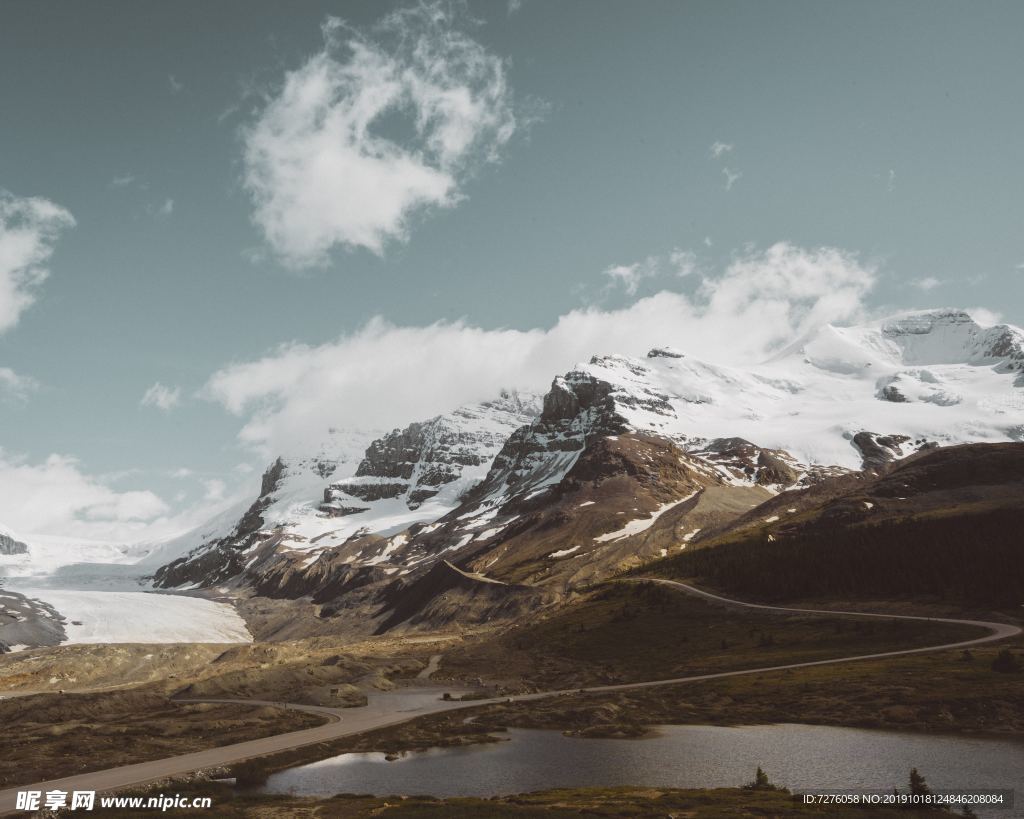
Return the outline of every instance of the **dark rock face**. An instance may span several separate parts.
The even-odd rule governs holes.
[[[243,552],[244,546],[228,537],[220,541],[213,542],[208,549],[198,554],[183,557],[158,569],[154,574],[154,585],[159,588],[172,588],[188,584],[212,585],[224,582],[240,573],[244,567]]]
[[[894,384],[882,388],[879,392],[879,397],[880,399],[895,403],[906,403],[907,399]]]
[[[715,439],[693,454],[717,465],[725,467],[738,477],[748,480],[759,486],[792,486],[802,477],[795,460],[787,453],[780,450],[763,449],[744,439],[736,437]]]
[[[0,555],[9,555],[24,554],[28,553],[29,549],[28,545],[12,538],[7,535],[0,534]]]
[[[260,496],[250,507],[240,521],[237,528],[237,535],[244,536],[255,532],[263,525],[264,521],[261,514],[272,501],[273,494],[278,488],[284,476],[286,468],[282,459],[278,458],[263,474],[261,484]]]
[[[853,444],[861,452],[863,469],[881,469],[893,461],[903,456],[902,445],[911,440],[908,436],[900,435],[885,436],[865,431],[856,434],[853,438]]]
[[[369,511],[369,507],[347,506],[343,504],[335,502],[330,489],[325,490],[325,502],[320,506],[320,510],[330,517],[344,517]]]
[[[352,497],[367,502],[404,497],[407,507],[416,509],[446,486],[462,478],[466,469],[484,465],[491,461],[493,453],[501,447],[511,429],[508,419],[526,420],[536,415],[538,407],[513,393],[503,392],[497,401],[484,403],[477,408],[463,408],[450,415],[440,416],[395,430],[370,444],[353,477],[334,483],[325,493],[323,511],[334,515],[333,509]],[[494,419],[492,424],[479,422]]]
[[[757,462],[758,470],[756,484],[761,485],[777,485],[790,486],[798,480],[799,474],[790,464],[779,455],[767,450],[761,450],[758,455]]]
[[[467,504],[494,492],[524,492],[532,485],[550,479],[570,466],[577,454],[585,449],[588,442],[604,436],[621,434],[627,430],[626,420],[617,412],[611,385],[586,373],[574,370],[565,376],[556,378],[544,398],[543,409],[538,420],[515,431],[508,439],[494,460],[486,479],[465,497]]]
[[[652,348],[647,354],[647,358],[669,358],[680,359],[686,357],[683,353],[667,347],[662,347],[660,348]]]
[[[240,573],[244,567],[243,552],[257,541],[259,532],[264,523],[263,513],[272,502],[274,494],[279,488],[286,474],[287,469],[283,459],[279,458],[262,475],[260,497],[249,507],[230,535],[203,545],[193,552],[158,569],[153,575],[154,585],[159,588],[171,588],[187,584],[211,585],[224,582]]]
[[[320,508],[326,512],[330,512],[331,504],[340,502],[347,496],[355,497],[366,502],[395,498],[406,492],[409,488],[409,483],[400,481],[362,482],[354,479],[336,483],[325,491],[325,504]]]
[[[415,489],[409,493],[407,502],[410,509],[418,508],[423,502],[438,494],[438,490],[426,488],[427,489]]]
[[[408,479],[412,477],[413,471],[424,447],[424,423],[414,423],[402,430],[396,430],[388,435],[371,443],[355,473],[356,477],[370,476]]]

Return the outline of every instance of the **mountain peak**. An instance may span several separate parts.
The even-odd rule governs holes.
[[[900,314],[884,320],[878,324],[882,336],[897,347],[903,364],[963,364],[980,365],[1000,363],[1019,370],[1024,361],[1024,333],[1018,328],[1005,324],[983,327],[965,309],[943,308]]]

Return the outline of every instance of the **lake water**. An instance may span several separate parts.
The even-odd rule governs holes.
[[[1020,797],[1014,810],[976,810],[981,816],[1024,817],[1024,744],[1016,741],[789,724],[740,727],[694,726],[661,726],[653,737],[636,740],[567,738],[555,731],[508,730],[508,741],[493,744],[411,753],[388,763],[380,753],[346,754],[273,774],[259,791],[324,796],[343,792],[381,795],[492,796],[563,787],[633,785],[689,788],[738,786],[751,780],[759,764],[774,783],[794,790],[862,788],[868,790],[905,788],[910,769],[916,766],[934,789],[975,788],[1014,789]]]

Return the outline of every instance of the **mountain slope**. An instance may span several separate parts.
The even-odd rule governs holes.
[[[886,468],[881,474],[859,473],[827,482],[806,492],[785,492],[695,544],[702,547],[644,568],[645,573],[697,578],[703,583],[735,593],[770,600],[825,597],[882,598],[929,596],[986,606],[1019,606],[1024,600],[1024,549],[1019,535],[1024,525],[1024,443],[962,445],[929,450]]]

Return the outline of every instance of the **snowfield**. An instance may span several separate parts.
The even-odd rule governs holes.
[[[945,309],[906,313],[858,327],[841,328],[826,325],[791,344],[768,361],[746,367],[722,366],[676,353],[641,360],[619,355],[599,356],[573,371],[612,385],[617,408],[631,429],[668,436],[688,448],[699,448],[699,442],[739,436],[762,447],[786,451],[802,463],[860,468],[861,455],[851,442],[858,431],[904,435],[913,441],[929,440],[945,446],[962,443],[1024,440],[1024,331],[1010,325],[980,326],[963,310]]]
[[[63,644],[84,643],[167,643],[190,642],[221,643],[250,643],[252,637],[238,613],[229,605],[205,599],[178,595],[138,592],[82,591],[47,589],[18,588],[12,590],[50,604],[67,620],[65,627],[68,638]]]

